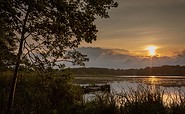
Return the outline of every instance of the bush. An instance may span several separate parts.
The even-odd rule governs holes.
[[[66,73],[61,74],[57,74],[53,72],[50,73],[44,76],[39,75],[35,73],[25,73],[25,72],[19,74],[16,91],[13,109],[13,113],[27,113],[25,114],[34,113],[47,113],[45,114],[57,113],[68,114],[72,112],[76,113],[79,109],[78,108],[82,101],[82,93],[80,87],[75,85],[72,83],[72,79],[73,79],[71,75]],[[0,81],[2,82],[0,88],[1,89],[0,94],[1,108],[0,106],[1,113],[5,113],[6,109],[7,101],[8,99],[9,85],[11,85],[11,78],[7,79],[6,75],[2,75]]]

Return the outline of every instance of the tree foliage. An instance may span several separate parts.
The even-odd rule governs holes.
[[[9,28],[9,24],[4,22],[7,21],[8,17],[9,18],[7,14],[6,16],[1,8],[0,10],[0,16],[3,18],[0,18],[0,71],[2,71],[6,69],[8,67],[13,64],[13,60],[15,59],[15,56],[13,52],[15,49],[15,43],[14,39],[15,40],[13,36],[14,36],[13,30]]]
[[[3,19],[2,23],[8,26],[7,30],[10,34],[12,38],[16,39],[18,48],[20,48],[21,40],[23,45],[20,54],[20,60],[27,58],[30,62],[30,63],[38,68],[40,65],[42,69],[54,66],[56,62],[60,62],[60,63],[64,61],[71,62],[74,64],[78,64],[83,65],[82,61],[86,61],[87,57],[74,49],[79,46],[82,41],[86,41],[88,43],[92,43],[93,40],[96,40],[96,34],[98,31],[94,22],[97,16],[104,18],[110,17],[108,15],[107,9],[117,6],[117,3],[112,0],[0,0],[1,14],[1,20]]]
[[[153,67],[149,67],[137,69],[116,69],[100,68],[70,68],[66,70],[68,70],[74,74],[74,75],[79,76],[94,76],[92,75],[97,76],[116,76],[120,75],[121,76],[125,75],[126,76],[130,75],[147,76],[151,75],[154,76],[184,76],[185,74],[185,66],[181,66],[177,65],[176,66],[164,65],[165,66]]]
[[[75,49],[80,45],[80,43],[83,41],[90,43],[96,39],[96,34],[98,31],[94,23],[95,19],[99,16],[102,18],[108,18],[108,14],[107,9],[110,9],[112,7],[117,7],[118,4],[112,0],[0,0],[0,12],[1,16],[0,19],[2,26],[0,33],[4,33],[0,37],[2,37],[0,43],[8,47],[5,41],[10,41],[7,39],[11,39],[11,43],[16,43],[13,47],[17,46],[15,64],[13,77],[11,89],[9,97],[8,106],[7,110],[11,112],[13,104],[16,86],[18,73],[20,66],[27,66],[36,70],[41,71],[45,71],[44,73],[55,66],[62,67],[65,65],[57,62],[71,62],[75,65],[84,65],[83,62],[88,60],[85,55],[83,55]]]

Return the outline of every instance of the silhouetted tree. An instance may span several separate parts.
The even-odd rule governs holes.
[[[29,65],[34,68],[40,71],[56,66],[58,62],[71,62],[75,64],[83,65],[83,61],[87,60],[86,56],[75,50],[83,40],[91,44],[93,40],[96,40],[96,33],[98,32],[94,23],[97,16],[99,16],[102,18],[109,18],[107,10],[113,7],[117,7],[118,4],[112,0],[0,0],[0,7],[1,19],[8,29],[6,30],[12,34],[8,34],[17,41],[16,45],[18,48],[16,55],[16,61],[11,90],[8,107],[10,111],[13,104],[14,96],[16,85],[18,70],[20,65]],[[22,59],[26,58],[29,60],[29,64],[24,64]],[[58,65],[60,67],[64,65]]]

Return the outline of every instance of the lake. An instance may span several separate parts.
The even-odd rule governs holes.
[[[104,76],[102,77],[100,76],[97,76],[93,77],[80,77],[76,78],[79,80],[81,79],[83,83],[82,83],[79,85],[86,86],[93,83],[94,84],[100,85],[105,83],[110,85],[111,94],[112,93],[117,94],[126,92],[127,93],[131,92],[131,90],[137,91],[138,90],[142,88],[150,90],[151,92],[162,91],[163,91],[163,99],[166,103],[170,103],[173,99],[179,100],[179,94],[185,94],[185,76],[112,76],[114,77],[106,76],[108,77]],[[92,99],[95,95],[95,93],[90,93],[92,94],[85,94],[84,97],[85,101]],[[84,83],[85,82],[87,83]]]

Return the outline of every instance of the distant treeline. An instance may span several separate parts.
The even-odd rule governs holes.
[[[145,76],[149,75],[162,76],[168,75],[169,76],[185,76],[185,66],[181,66],[177,65],[178,66],[163,65],[165,66],[155,67],[149,67],[138,69],[116,69],[100,68],[71,68],[66,70],[69,70],[71,72],[76,76],[91,75],[111,75],[109,76],[114,75],[138,75]]]

